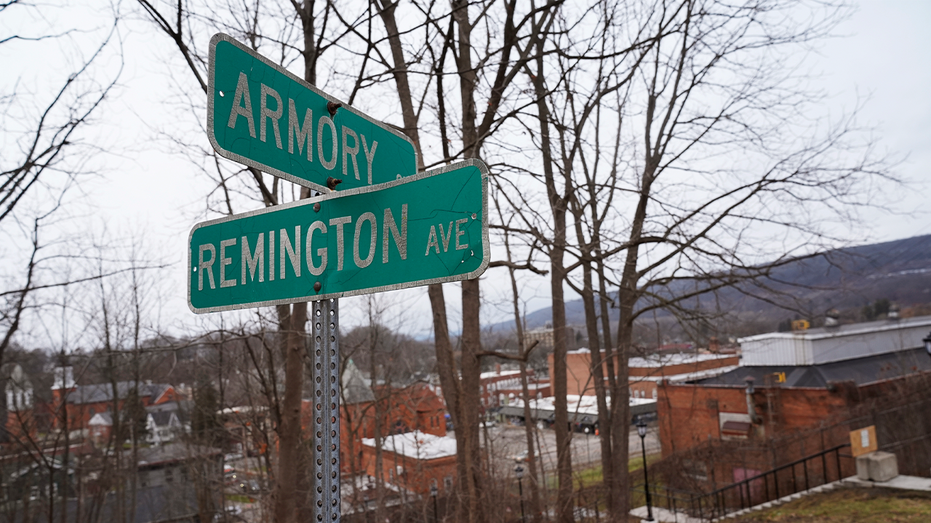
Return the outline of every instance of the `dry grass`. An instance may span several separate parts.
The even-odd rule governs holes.
[[[761,523],[765,522],[782,523],[926,523],[931,522],[931,493],[877,488],[849,488],[811,495],[784,505],[731,520],[737,523]]]

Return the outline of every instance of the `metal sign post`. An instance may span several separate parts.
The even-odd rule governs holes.
[[[339,443],[340,439],[339,412],[339,396],[338,299],[329,299],[312,302],[311,316],[313,341],[313,352],[310,356],[313,363],[313,429],[314,433],[313,460],[313,469],[316,481],[314,492],[314,522],[338,522],[340,518],[340,466]]]
[[[490,253],[487,218],[487,167],[479,160],[470,160],[418,174],[415,144],[406,135],[345,105],[227,35],[217,34],[210,41],[207,131],[212,147],[222,156],[304,186],[324,191],[342,183],[340,192],[198,224],[189,234],[188,303],[193,312],[202,313],[312,301],[311,318],[313,377],[313,426],[314,519],[318,523],[340,521],[340,468],[338,298],[479,277],[488,266]]]

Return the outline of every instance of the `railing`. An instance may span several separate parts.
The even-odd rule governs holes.
[[[653,484],[650,487],[653,506],[708,520],[712,520],[743,509],[748,508],[826,484],[844,477],[841,458],[851,459],[850,455],[840,454],[840,450],[851,446],[847,443],[817,453],[706,493],[682,490]],[[633,494],[643,493],[643,484],[631,488]]]

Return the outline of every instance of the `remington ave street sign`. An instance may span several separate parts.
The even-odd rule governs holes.
[[[319,190],[325,189],[329,176],[342,180],[341,190],[385,183],[416,172],[417,160],[413,143],[404,135],[348,106],[334,107],[339,101],[324,93],[225,34],[217,34],[211,39],[209,53],[208,120],[208,136],[212,146],[222,156],[287,180]]]
[[[487,168],[481,161],[470,160],[373,187],[358,188],[197,224],[189,237],[188,292],[190,309],[199,313],[335,298],[475,278],[484,272],[490,259],[487,223]]]

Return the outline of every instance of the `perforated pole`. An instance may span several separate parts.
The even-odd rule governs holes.
[[[313,362],[313,390],[314,414],[313,424],[314,438],[313,454],[314,474],[314,516],[313,521],[334,523],[340,521],[339,451],[340,447],[339,428],[339,394],[338,303],[337,299],[312,302],[312,312],[313,352],[310,356]]]

